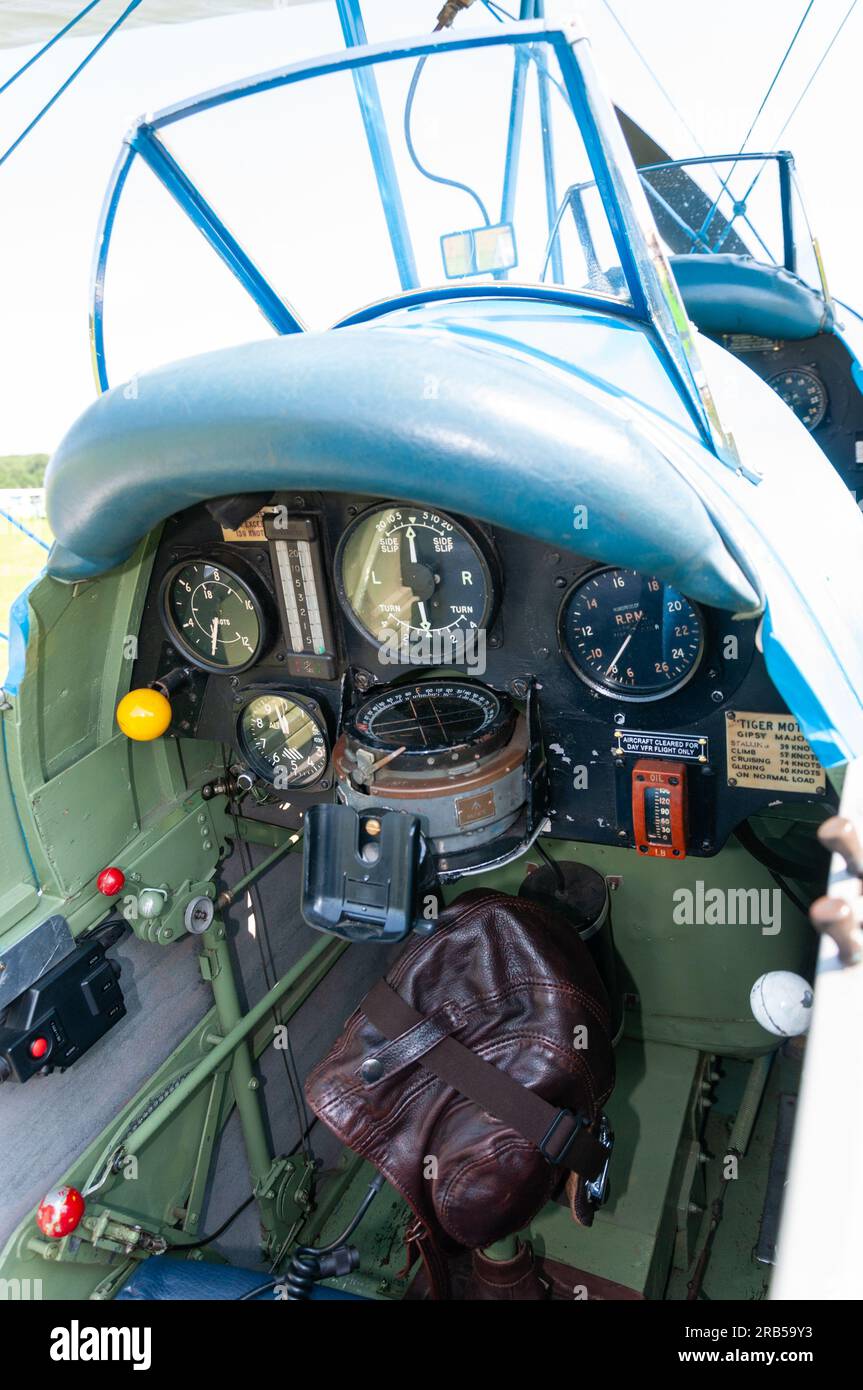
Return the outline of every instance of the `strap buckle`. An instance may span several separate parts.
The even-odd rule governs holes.
[[[564,1165],[572,1145],[586,1122],[584,1115],[580,1112],[576,1114],[569,1110],[564,1108],[557,1113],[539,1144],[539,1151],[548,1162],[554,1166]],[[561,1125],[568,1120],[573,1121],[572,1132],[567,1136],[562,1146],[556,1154],[550,1153],[547,1147]]]
[[[615,1137],[607,1117],[604,1113],[600,1116],[599,1131],[596,1137],[599,1144],[606,1152],[605,1162],[599,1174],[594,1179],[585,1181],[585,1194],[591,1205],[600,1206],[607,1201],[609,1193],[608,1175]]]

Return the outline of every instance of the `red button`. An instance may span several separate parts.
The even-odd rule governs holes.
[[[47,1039],[43,1037],[37,1037],[30,1043],[29,1048],[30,1055],[35,1059],[39,1059],[45,1056],[49,1049],[49,1043]]]
[[[75,1230],[84,1215],[85,1205],[83,1197],[77,1189],[67,1186],[62,1186],[52,1191],[44,1197],[37,1211],[36,1222],[43,1234],[54,1239],[59,1239]]]
[[[108,897],[114,897],[122,891],[125,883],[125,875],[122,870],[113,865],[102,870],[97,877],[96,884],[98,891]]]

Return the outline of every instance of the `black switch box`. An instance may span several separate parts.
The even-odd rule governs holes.
[[[38,980],[8,1007],[0,1025],[0,1080],[15,1078],[22,1082],[41,1071],[63,1070],[70,1066],[125,1015],[126,1009],[118,977],[121,967],[105,957],[105,944],[94,943],[78,948]]]

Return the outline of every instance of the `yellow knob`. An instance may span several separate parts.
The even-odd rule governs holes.
[[[138,741],[148,741],[160,737],[170,725],[172,717],[170,701],[161,692],[148,688],[142,688],[129,692],[119,703],[116,713],[117,722],[121,730],[128,738]]]

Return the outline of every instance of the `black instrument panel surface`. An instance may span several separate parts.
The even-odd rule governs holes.
[[[578,554],[452,516],[475,542],[489,569],[495,595],[484,640],[468,648],[469,663],[459,671],[523,703],[532,684],[542,724],[548,774],[550,831],[559,838],[620,845],[633,844],[632,783],[634,764],[647,753],[685,761],[688,798],[688,853],[707,856],[718,851],[738,823],[777,800],[825,802],[821,788],[799,793],[733,785],[726,764],[726,729],[736,711],[783,715],[787,710],[768,676],[756,642],[758,619],[736,621],[730,613],[699,606],[702,646],[696,669],[683,684],[662,698],[635,701],[591,687],[573,668],[562,651],[561,616],[573,588],[598,566]],[[293,650],[271,521],[226,525],[203,504],[167,521],[159,544],[142,621],[133,684],[146,685],[187,663],[161,610],[165,577],[186,562],[200,557],[248,577],[270,619],[261,655],[248,669],[222,674],[195,668],[189,682],[172,694],[172,735],[222,741],[230,762],[243,763],[240,718],[250,701],[266,692],[311,700],[331,750],[341,730],[346,703],[406,677],[416,680],[435,668],[397,660],[408,651],[377,643],[345,612],[336,581],[335,557],[347,529],[369,510],[393,499],[288,494],[273,497],[267,507],[290,519],[290,533],[314,536],[317,589],[323,611],[303,620],[303,631],[326,632],[327,652],[307,657]],[[271,795],[272,819],[277,820],[286,795],[294,808],[333,797],[332,768],[319,763],[316,784]]]

